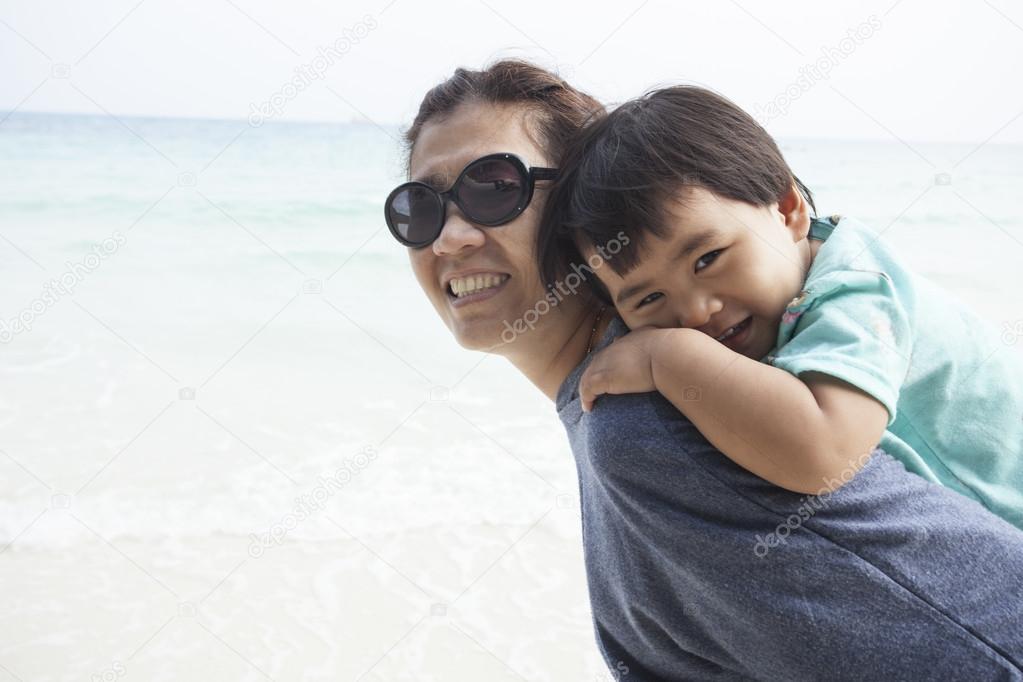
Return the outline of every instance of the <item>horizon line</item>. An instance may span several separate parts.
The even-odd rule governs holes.
[[[969,145],[985,142],[979,139],[961,139],[949,140],[917,138],[896,138],[892,136],[859,136],[837,137],[817,135],[771,135],[778,141],[871,141],[901,144],[903,139],[920,144],[956,144]],[[365,117],[354,116],[347,120],[333,119],[305,119],[299,118],[267,119],[260,126],[268,124],[303,125],[364,125],[393,128],[399,130],[405,124],[393,122],[382,123]],[[201,121],[219,123],[240,123],[250,125],[247,118],[237,117],[195,116],[152,114],[117,114],[116,118],[136,120]],[[31,115],[104,118],[115,118],[105,112],[63,111],[19,109],[11,110],[0,108],[0,130],[3,121],[15,115]],[[1022,146],[1023,141],[997,141],[989,139],[984,145],[1007,146]]]

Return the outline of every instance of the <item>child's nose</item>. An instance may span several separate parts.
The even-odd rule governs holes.
[[[676,312],[679,327],[690,328],[701,328],[706,326],[714,315],[721,310],[721,305],[715,298],[708,296],[690,296]]]

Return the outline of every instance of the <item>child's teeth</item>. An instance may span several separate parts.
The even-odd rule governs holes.
[[[730,328],[723,334],[715,339],[721,341],[725,340],[734,334],[736,329],[742,325],[745,321],[745,320]]]

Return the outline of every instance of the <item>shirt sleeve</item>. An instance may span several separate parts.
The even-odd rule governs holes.
[[[884,405],[889,414],[888,427],[895,421],[899,393],[908,373],[913,342],[909,314],[890,276],[881,272],[847,270],[827,275],[811,286],[811,292],[817,294],[798,318],[791,339],[780,348],[771,363],[798,377],[804,373],[812,371],[823,373],[847,382],[872,396]]]

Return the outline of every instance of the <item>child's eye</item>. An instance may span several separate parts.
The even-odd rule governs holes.
[[[712,256],[711,260],[705,267],[707,267],[715,261],[717,257],[724,249],[720,249],[708,253],[703,256],[697,260],[697,266],[702,261]],[[698,272],[704,268],[697,267],[696,271]]]
[[[650,294],[639,301],[636,306],[636,310],[640,308],[647,304],[652,302],[663,295],[659,291],[654,293]]]

